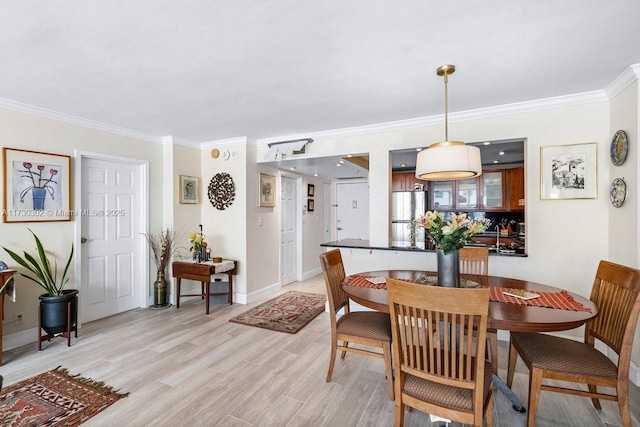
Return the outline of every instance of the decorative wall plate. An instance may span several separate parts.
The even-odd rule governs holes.
[[[211,203],[217,210],[223,210],[232,205],[235,198],[235,191],[233,179],[228,173],[217,173],[211,180],[208,189],[208,196]]]
[[[612,205],[617,208],[622,206],[626,198],[627,194],[627,188],[626,183],[623,178],[615,178],[611,184],[610,189],[610,197]]]
[[[628,140],[626,132],[622,130],[618,130],[614,135],[611,142],[610,149],[610,154],[611,160],[614,165],[619,166],[623,164],[627,157],[628,151]]]

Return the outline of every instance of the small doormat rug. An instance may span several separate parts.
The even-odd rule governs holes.
[[[294,291],[290,291],[251,309],[244,313],[231,319],[230,322],[263,328],[276,331],[295,334],[321,313],[324,309],[327,296],[315,294]]]
[[[120,399],[126,397],[129,393],[119,393],[103,383],[76,375],[70,375],[66,368],[60,367],[4,388],[0,397],[0,425],[13,427],[34,426],[77,426],[99,413]]]

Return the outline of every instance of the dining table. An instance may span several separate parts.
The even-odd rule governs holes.
[[[489,330],[505,330],[515,332],[554,332],[570,330],[579,327],[597,315],[598,310],[595,304],[589,299],[574,293],[552,286],[526,280],[486,275],[471,275],[461,274],[461,283],[467,287],[488,287],[492,289],[489,307],[488,324]],[[355,273],[344,278],[342,288],[351,300],[365,307],[382,312],[389,313],[386,285],[383,279],[390,278],[412,282],[428,284],[437,284],[437,272],[414,270],[379,270]],[[497,375],[497,346],[490,349],[492,358],[496,355],[493,379],[494,385],[504,393],[512,401],[514,410],[525,413],[525,409],[514,394]],[[514,290],[529,291],[541,297],[528,300],[510,296],[503,293]]]

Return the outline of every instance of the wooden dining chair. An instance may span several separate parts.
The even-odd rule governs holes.
[[[464,247],[459,250],[460,270],[460,274],[484,275],[484,276],[488,275],[488,247]]]
[[[387,278],[387,286],[394,347],[395,391],[395,427],[403,426],[405,406],[461,423],[482,426],[484,417],[488,427],[492,427],[493,413],[492,372],[491,363],[485,359],[486,335],[490,290],[486,288],[470,289],[420,285]]]
[[[460,274],[467,274],[487,276],[488,274],[488,269],[489,251],[487,247],[464,247],[459,250],[460,270]],[[497,330],[489,328],[487,332],[487,335],[489,346],[487,353],[491,358],[494,374],[498,375],[498,358],[497,353],[498,349],[497,336]]]
[[[341,358],[345,357],[347,351],[384,359],[389,396],[392,401],[394,396],[391,347],[391,329],[390,318],[388,314],[375,311],[350,311],[349,298],[342,289],[341,284],[345,277],[345,272],[339,248],[319,255],[326,286],[329,304],[329,311],[331,323],[331,353],[329,367],[326,379],[328,383],[331,379],[337,351],[341,350]],[[349,347],[349,342],[370,347],[376,347],[381,349],[382,353],[361,348]],[[338,317],[338,312],[344,308],[344,314]]]
[[[631,423],[629,403],[628,377],[633,343],[637,322],[640,311],[640,271],[632,268],[601,260],[597,271],[590,298],[598,307],[598,315],[585,324],[584,343],[545,334],[527,333],[511,333],[507,384],[510,388],[512,383],[518,354],[530,371],[527,427],[534,427],[540,394],[542,390],[590,397],[596,409],[601,410],[600,399],[617,401],[623,426],[630,427]],[[596,339],[608,346],[617,356],[617,364],[593,346]],[[553,385],[542,382],[546,379],[560,380],[587,385],[588,391],[565,385]],[[597,386],[614,388],[615,392],[597,392]]]

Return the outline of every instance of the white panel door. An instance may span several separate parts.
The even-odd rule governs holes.
[[[297,280],[297,231],[296,188],[296,180],[294,179],[282,176],[281,179],[280,204],[281,213],[280,228],[280,285],[283,286]]]
[[[138,166],[119,162],[88,158],[82,161],[82,236],[84,240],[82,254],[82,289],[80,295],[82,318],[84,322],[98,319],[139,307],[141,288],[139,284],[142,279],[141,268],[143,264],[139,250],[141,233],[136,207],[140,206],[140,187]]]
[[[369,190],[367,181],[359,183],[336,183],[336,200],[337,204],[336,215],[336,236],[337,240],[346,239],[358,239],[369,240]]]

